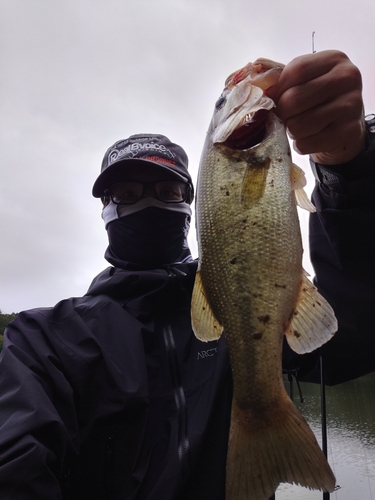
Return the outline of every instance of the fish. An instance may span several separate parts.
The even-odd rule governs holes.
[[[297,205],[310,211],[316,210],[303,189],[306,181],[303,170],[293,163],[285,126],[275,113],[275,104],[266,91],[277,83],[284,66],[265,58],[260,58],[228,76],[223,91],[216,104],[203,147],[198,173],[195,211],[199,259],[191,303],[192,328],[197,338],[203,341],[218,340],[224,331],[228,347],[233,379],[233,397],[226,472],[226,500],[267,500],[273,495],[280,483],[293,483],[312,489],[333,492],[335,485],[335,477],[310,427],[285,390],[282,374],[282,349],[284,336],[294,351],[300,354],[313,351],[331,339],[337,329],[337,321],[330,305],[319,293],[302,266],[302,244]]]

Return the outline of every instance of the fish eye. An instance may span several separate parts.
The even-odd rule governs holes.
[[[215,104],[215,109],[218,110],[222,107],[226,99],[224,96],[221,96],[217,101]]]

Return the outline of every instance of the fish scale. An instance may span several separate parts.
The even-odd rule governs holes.
[[[249,64],[228,78],[222,95],[217,103],[203,149],[198,176],[196,203],[196,220],[199,251],[199,264],[192,300],[192,326],[197,337],[204,341],[220,338],[223,329],[227,338],[234,383],[231,426],[227,465],[227,500],[268,500],[280,482],[292,482],[325,491],[332,491],[335,484],[334,476],[311,430],[286,393],[282,377],[282,347],[284,334],[293,349],[300,353],[309,352],[330,339],[338,327],[332,310],[305,275],[302,268],[302,247],[296,200],[306,208],[314,210],[302,190],[304,179],[302,171],[293,164],[284,125],[272,110],[274,103],[264,94],[264,90],[253,85],[252,81],[263,84],[262,70],[266,76],[267,85],[274,83],[282,67],[263,58],[260,63]],[[259,143],[247,145],[247,134],[251,138],[252,126],[257,142],[264,127],[264,138]],[[242,147],[235,147],[237,141]]]

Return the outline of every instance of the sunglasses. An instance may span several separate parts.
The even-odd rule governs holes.
[[[190,196],[190,190],[189,185],[183,182],[168,180],[169,181],[149,182],[143,182],[127,181],[114,184],[107,190],[105,191],[105,195],[110,197],[113,203],[120,205],[128,205],[135,204],[143,198],[149,196],[154,197],[159,200],[166,203],[181,203],[186,201]]]

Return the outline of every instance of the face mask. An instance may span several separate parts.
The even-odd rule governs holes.
[[[129,262],[147,268],[158,267],[169,264],[180,262],[191,255],[187,243],[187,238],[190,222],[190,216],[183,212],[154,207],[149,207],[111,221],[107,225],[109,244],[105,257],[108,261],[118,267],[125,267]]]

